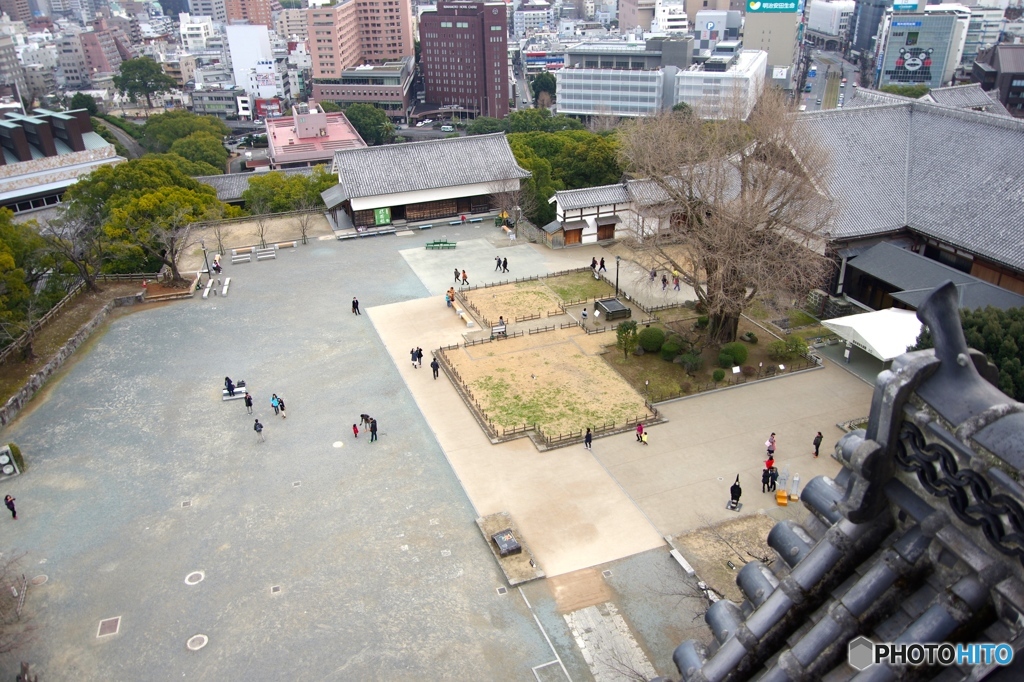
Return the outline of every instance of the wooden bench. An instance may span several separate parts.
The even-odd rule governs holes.
[[[506,327],[505,323],[491,326],[491,335],[492,337],[500,335],[507,336]]]
[[[466,323],[467,327],[471,328],[475,326],[475,324],[471,316],[470,316],[464,312],[460,312],[459,317]]]
[[[445,240],[439,240],[435,241],[426,243],[426,249],[455,249],[457,242],[449,242]]]
[[[292,248],[297,248],[297,241],[288,241],[290,242],[277,243],[276,246],[277,249]]]

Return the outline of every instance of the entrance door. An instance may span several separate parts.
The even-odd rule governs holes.
[[[597,225],[597,237],[598,241],[615,239],[615,224],[611,224],[607,225]]]
[[[564,230],[565,238],[565,246],[583,243],[582,242],[582,229],[578,229],[574,230]]]

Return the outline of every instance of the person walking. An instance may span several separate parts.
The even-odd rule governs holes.
[[[769,456],[765,461],[764,465],[766,469],[770,469],[774,467],[775,461],[773,457]]]
[[[439,374],[439,364],[435,356],[430,364],[433,374],[433,378],[436,380]]]
[[[774,493],[777,489],[777,480],[779,475],[777,468],[773,467],[769,470],[770,474],[770,485],[769,490]]]
[[[455,283],[459,283],[460,275],[459,269],[457,267],[454,271],[455,280]]]
[[[462,270],[461,276],[462,282],[463,285],[467,285],[469,284],[468,280],[468,276],[465,270]]]
[[[413,368],[417,368],[417,354],[416,349],[414,346],[410,351],[411,360]]]
[[[257,433],[258,438],[258,442],[265,442],[265,438],[263,434],[263,426],[258,419],[255,419],[253,430]]]
[[[643,423],[638,423],[636,429],[636,439],[639,443],[642,439],[642,436],[644,432]]]
[[[235,386],[230,377],[225,377],[224,384],[225,388],[227,391],[229,397],[234,397],[234,392]]]
[[[593,257],[590,266],[592,270],[596,271],[598,267],[598,262],[596,257]]]
[[[581,314],[581,322],[583,326],[585,326],[587,321],[588,313],[587,314],[587,309],[584,307]]]
[[[767,453],[769,457],[773,457],[776,450],[776,435],[773,431],[769,438],[765,443],[767,449]]]
[[[352,304],[352,313],[360,316],[359,302],[357,297],[353,297]]]
[[[650,283],[654,282],[657,276],[657,272],[655,268],[651,268],[653,269],[650,272]]]
[[[13,520],[17,520],[17,514],[15,506],[15,498],[8,494],[5,498],[5,506],[10,510],[12,514]]]
[[[762,486],[762,493],[768,492],[770,485],[770,471],[768,468],[764,468],[762,474],[761,480]]]
[[[246,391],[244,398],[244,403],[247,410],[247,414],[252,414],[253,410],[253,400],[251,395]]]
[[[279,415],[279,400],[276,394],[272,394],[272,397],[270,401],[272,407],[275,415]]]
[[[508,271],[508,264],[507,257],[503,259],[501,264],[503,273],[507,273]]]
[[[352,430],[355,438],[358,438],[359,430],[357,423],[352,425]]]
[[[496,264],[495,271],[500,271],[502,267],[502,260],[500,256],[496,256],[495,258]]]
[[[377,440],[377,432],[378,428],[376,419],[371,418],[370,423],[370,434],[371,432],[370,442],[373,442]]]
[[[641,436],[641,440],[642,444],[647,445],[648,445],[648,432],[644,431]]]
[[[371,419],[371,417],[367,414],[361,414],[360,417],[360,424],[368,427],[370,423]]]
[[[662,286],[662,290],[666,292],[668,285],[668,280],[667,275],[663,274],[661,280]]]
[[[599,269],[598,267],[598,272],[607,272],[605,263],[605,259],[602,257],[600,260]]]
[[[673,276],[673,287],[675,291],[680,291],[680,279],[678,275]]]
[[[286,419],[285,404],[282,398],[278,397],[278,407],[280,411],[281,416]]]
[[[415,353],[416,351],[416,356],[418,368],[422,367],[423,352],[421,347],[417,347]]]
[[[591,428],[587,427],[584,441],[586,449],[591,450],[592,448],[592,433]]]
[[[813,440],[814,450],[814,456],[815,458],[819,457],[819,451],[821,443],[823,439],[823,434],[819,431]]]

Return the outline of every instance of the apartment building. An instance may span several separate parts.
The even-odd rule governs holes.
[[[271,13],[281,9],[280,4],[275,0],[225,0],[225,9],[227,22],[244,22],[254,25],[263,25],[271,29],[275,27]]]

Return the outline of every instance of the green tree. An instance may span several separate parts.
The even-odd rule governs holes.
[[[176,87],[176,81],[164,72],[159,64],[149,57],[140,57],[122,62],[118,74],[113,77],[113,83],[120,94],[128,96],[133,102],[140,96],[144,96],[148,108],[152,108],[151,95],[162,94]]]
[[[635,351],[639,343],[637,329],[637,321],[630,320],[619,323],[616,329],[616,347],[624,351],[624,359],[628,359],[630,353]]]
[[[552,115],[549,109],[526,109],[511,113],[508,118],[507,131],[512,133],[531,132],[556,132],[566,130],[581,130],[585,128],[580,121],[564,115]]]
[[[382,110],[369,104],[357,103],[349,106],[345,111],[346,116],[350,122],[365,142],[370,145],[378,145],[388,141],[388,127],[390,121],[386,113]]]
[[[692,108],[690,105],[684,102],[679,102],[673,106],[671,110],[676,113],[680,113],[686,116],[689,116],[693,114]]]
[[[1024,366],[1021,359],[1024,348],[1024,308],[1000,310],[991,307],[984,309],[960,310],[961,323],[968,345],[982,352],[998,371],[1000,390],[1017,401],[1024,401]],[[934,347],[929,329],[923,328],[916,344],[907,350],[917,350]]]
[[[92,117],[98,115],[98,106],[95,98],[88,94],[79,92],[74,95],[70,101],[70,109],[86,109]]]
[[[241,195],[247,209],[254,214],[310,210],[324,206],[320,193],[337,184],[337,178],[329,172],[326,165],[321,165],[314,168],[310,175],[286,174],[279,172],[272,172],[253,176],[249,182],[248,189]]]
[[[173,141],[169,151],[190,161],[206,163],[223,171],[229,155],[222,142],[222,138],[204,131],[190,134],[186,137]]]
[[[880,91],[910,98],[917,99],[929,93],[931,89],[927,86],[922,84],[914,85],[904,85],[891,84],[880,87]]]
[[[507,121],[490,117],[478,117],[467,126],[466,131],[468,135],[478,135],[495,133],[500,132],[507,132]]]
[[[144,127],[143,132],[142,143],[151,151],[160,153],[168,151],[173,143],[194,133],[204,132],[220,139],[227,135],[231,132],[224,122],[213,116],[199,116],[187,111],[176,110],[159,114],[149,118]]]
[[[197,161],[191,161],[177,154],[169,153],[164,154],[147,154],[146,158],[154,157],[172,165],[183,174],[191,177],[217,175],[223,173],[223,167],[215,167],[205,162]]]
[[[551,162],[541,157],[524,141],[518,136],[510,136],[509,143],[518,164],[523,168],[531,172],[531,177],[522,179],[523,191],[526,195],[525,204],[534,207],[534,211],[526,213],[527,217],[536,225],[544,225],[555,219],[555,206],[547,201],[555,192],[563,188],[560,182],[554,179]]]
[[[318,103],[322,110],[326,113],[334,113],[344,111],[339,105],[332,101],[329,100],[319,101]]]
[[[537,75],[532,81],[531,85],[533,92],[535,102],[539,100],[542,92],[546,92],[552,100],[556,94],[556,86],[557,82],[555,76],[551,73],[546,71]]]

